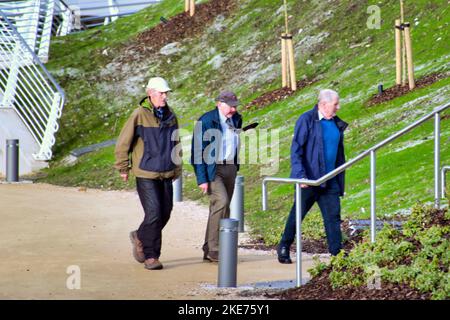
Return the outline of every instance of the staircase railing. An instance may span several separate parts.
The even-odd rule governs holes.
[[[135,13],[141,9],[129,9],[130,7],[133,8],[146,6],[158,3],[161,1],[159,0],[145,0],[134,2],[126,2],[124,1],[120,3],[115,0],[109,0],[107,1],[95,1],[89,2],[90,6],[81,7],[80,10],[82,16],[80,20],[84,25],[85,27],[90,28],[102,25],[106,25],[116,20],[117,18],[130,15]]]
[[[53,22],[53,17],[55,6],[55,0],[25,0],[21,1],[16,1],[0,2],[0,8],[10,21],[16,28],[31,49],[38,55],[39,59],[45,63],[48,59],[48,55],[50,44],[50,40]]]
[[[329,173],[316,180],[269,177],[264,178],[262,184],[262,207],[263,211],[267,211],[267,186],[268,182],[272,182],[292,184],[296,185],[295,193],[296,201],[296,252],[297,264],[296,266],[297,286],[301,286],[301,266],[302,262],[301,257],[301,252],[302,248],[301,239],[301,184],[312,186],[318,186],[329,180],[352,166],[368,156],[370,156],[370,186],[371,230],[371,242],[375,242],[376,214],[376,151],[415,128],[421,125],[429,119],[434,118],[434,185],[434,204],[436,208],[440,207],[441,188],[440,181],[441,177],[440,156],[440,113],[449,108],[450,104],[435,108],[433,111],[372,147],[357,156]]]
[[[0,107],[13,107],[40,146],[39,151],[33,155],[36,160],[49,160],[52,155],[51,147],[55,144],[55,133],[59,128],[57,121],[61,116],[65,97],[63,91],[47,70],[38,57],[5,14],[0,9],[0,91],[1,102]]]
[[[74,29],[81,29],[81,25],[77,27],[75,24],[75,14],[71,7],[67,3],[62,0],[55,0],[55,6],[53,14],[53,19],[52,30],[51,34],[55,36],[64,36],[70,33]]]

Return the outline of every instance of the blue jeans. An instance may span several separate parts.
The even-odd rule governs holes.
[[[326,188],[318,187],[314,187],[302,188],[301,192],[302,206],[302,221],[315,202],[317,202],[321,211],[324,223],[327,239],[329,252],[333,255],[337,255],[342,247],[342,238],[340,224],[341,225],[339,187],[335,178],[332,178],[329,182]],[[285,227],[285,229],[280,242],[280,246],[290,248],[290,247],[294,241],[296,232],[296,207],[295,196],[294,199],[294,203],[289,214]]]

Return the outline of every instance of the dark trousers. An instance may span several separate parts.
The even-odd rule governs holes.
[[[153,258],[159,258],[161,252],[162,230],[169,220],[173,205],[173,196],[172,179],[165,179],[161,180],[142,178],[136,178],[137,190],[145,214],[144,219],[137,232],[138,238],[142,242],[144,254],[146,259]]]
[[[337,255],[342,247],[342,238],[340,224],[341,225],[339,187],[335,179],[332,179],[326,188],[314,187],[302,188],[301,192],[302,208],[301,216],[303,221],[304,218],[315,202],[317,202],[321,211],[324,223],[327,239],[329,252],[333,255]],[[296,232],[296,203],[294,199],[294,203],[289,214],[281,240],[279,245],[289,248],[294,241]]]

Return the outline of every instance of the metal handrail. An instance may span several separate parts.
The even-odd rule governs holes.
[[[30,54],[32,58],[34,63],[39,65],[42,69],[48,79],[57,89],[60,94],[61,94],[62,98],[64,98],[64,92],[63,90],[56,81],[53,77],[48,71],[38,57],[28,45],[21,35],[3,12],[0,9],[0,15],[8,25],[10,29],[9,31],[15,35],[23,45],[26,51]]]
[[[301,192],[301,184],[312,186],[318,186],[346,170],[348,168],[370,155],[370,183],[371,187],[370,191],[371,205],[371,242],[375,242],[376,202],[376,151],[392,141],[402,136],[431,118],[434,117],[435,121],[435,142],[434,146],[435,182],[435,208],[440,206],[440,157],[440,113],[449,108],[450,104],[436,108],[430,113],[411,124],[355,157],[327,174],[316,180],[288,178],[269,177],[265,177],[262,182],[262,207],[263,211],[267,211],[267,182],[274,182],[296,184],[296,244],[297,266],[296,270],[297,276],[297,286],[301,286]]]
[[[46,68],[2,10],[0,10],[0,41],[2,45],[0,49],[0,89],[3,95],[3,104],[12,106],[15,110],[39,145],[39,152],[33,155],[36,160],[49,160],[52,155],[51,148],[55,142],[54,134],[58,129],[57,121],[61,114],[65,98],[64,92]]]
[[[125,11],[127,12],[120,12],[120,8],[129,7],[134,6],[132,7],[148,6],[156,4],[160,2],[159,0],[143,0],[136,3],[110,3],[106,5],[102,5],[95,3],[90,3],[94,6],[89,7],[87,6],[80,9],[81,16],[79,21],[82,22],[86,29],[94,27],[101,25],[105,25],[114,20],[120,17],[127,16],[134,14],[143,8]],[[109,9],[109,13],[99,15],[91,14],[86,14],[86,12],[96,12],[103,9]],[[96,20],[103,20],[103,23],[97,23]],[[93,24],[89,22],[94,21]]]
[[[97,16],[87,16],[83,18],[80,18],[80,21],[85,22],[100,20],[104,20],[106,18],[115,17],[119,17],[128,16],[133,14],[133,12],[128,12],[126,13],[118,13],[105,15]],[[94,24],[89,24],[90,27],[94,26]]]
[[[161,2],[159,1],[144,1],[146,2],[130,3],[118,3],[113,6],[120,8],[121,7],[123,7],[137,6],[144,5],[155,4]],[[108,5],[102,5],[104,6],[86,7],[85,6],[84,10],[92,10],[92,11],[109,8],[111,7]]]

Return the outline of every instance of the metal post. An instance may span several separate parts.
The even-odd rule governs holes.
[[[73,28],[73,18],[71,10],[67,7],[62,6],[62,8],[60,7],[62,11],[62,23],[59,29],[57,36],[64,36],[70,33]]]
[[[296,242],[296,286],[299,287],[302,285],[302,257],[301,252],[302,248],[301,241],[301,223],[302,225],[301,216],[302,203],[301,200],[301,188],[300,184],[296,184],[296,237],[297,235]]]
[[[81,11],[80,7],[74,5],[70,5],[69,7],[72,11],[73,15],[73,19],[74,23],[73,24],[73,28],[76,30],[81,30],[82,26],[81,21]]]
[[[234,190],[230,206],[230,218],[240,221],[239,222],[238,232],[244,232],[244,176],[236,176]]]
[[[19,180],[19,139],[7,139],[6,142],[6,182],[18,182]]]
[[[370,198],[371,202],[370,206],[371,214],[371,242],[375,244],[376,226],[376,155],[374,150],[373,149],[370,153]]]
[[[176,202],[181,202],[183,201],[182,192],[182,175],[180,175],[177,179],[172,182],[173,188],[173,201]]]
[[[236,287],[237,277],[237,256],[238,234],[238,221],[234,219],[221,219],[220,223],[219,244],[219,257],[218,280],[218,287]]]
[[[435,190],[435,208],[439,208],[440,206],[440,151],[440,114],[436,112],[435,117],[435,132],[434,155],[434,162]]]
[[[266,182],[263,182],[262,185],[262,210],[265,211],[267,210],[267,189]]]
[[[108,4],[110,17],[105,18],[105,20],[104,24],[106,25],[110,23],[110,22],[114,22],[118,18],[117,14],[119,14],[119,8],[118,8],[116,0],[108,0]]]

